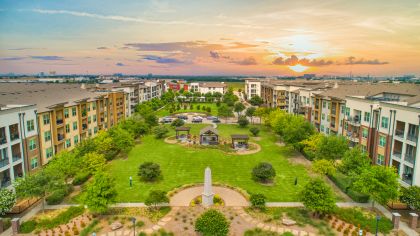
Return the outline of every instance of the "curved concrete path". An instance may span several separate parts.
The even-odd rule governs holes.
[[[249,206],[249,204],[245,197],[236,191],[225,187],[213,186],[213,192],[221,197],[224,201],[226,206],[234,206],[238,207],[243,206]],[[170,206],[189,206],[191,201],[196,197],[202,195],[204,188],[203,186],[197,186],[185,189],[184,189],[172,196],[170,200]]]

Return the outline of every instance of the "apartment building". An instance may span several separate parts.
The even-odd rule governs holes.
[[[214,93],[218,92],[222,94],[226,93],[227,89],[227,85],[225,83],[221,82],[203,82],[197,83],[199,82],[193,82],[195,83],[190,83],[189,86],[188,90],[193,93],[197,93],[196,92],[203,94],[210,93]]]
[[[0,105],[0,188],[8,188],[16,178],[21,177],[26,173],[36,170],[39,166],[40,162],[38,132],[38,126],[36,120],[36,105]]]
[[[0,88],[0,100],[8,104],[36,104],[37,113],[34,119],[37,127],[39,141],[37,154],[39,157],[37,165],[44,165],[50,161],[53,156],[63,150],[71,150],[80,142],[84,139],[95,136],[99,130],[110,128],[125,118],[127,95],[122,91],[91,91],[77,84],[68,85],[64,84],[49,84],[29,83],[10,84],[4,83]]]
[[[260,79],[246,79],[245,82],[245,98],[248,100],[255,96],[260,96],[261,94],[261,84],[262,80]]]

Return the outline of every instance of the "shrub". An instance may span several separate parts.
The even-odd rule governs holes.
[[[199,232],[204,236],[215,236],[213,235],[221,236],[228,235],[229,231],[229,223],[228,221],[223,214],[216,210],[212,209],[210,209],[204,213],[196,220],[195,225],[195,230]]]
[[[145,162],[139,166],[138,176],[140,176],[142,180],[147,181],[154,181],[158,179],[158,178],[161,174],[161,172],[159,164],[151,162]]]
[[[82,207],[70,207],[65,211],[56,216],[55,218],[51,219],[45,219],[41,220],[37,223],[39,228],[50,229],[57,227],[59,225],[68,223],[70,220],[84,213],[84,208]]]
[[[266,201],[266,197],[262,194],[253,194],[250,196],[250,200],[252,207],[263,209],[265,208]]]
[[[365,211],[360,208],[337,208],[335,212],[336,217],[344,221],[354,225],[359,225],[361,229],[364,229],[372,233],[376,230],[376,214],[371,212]],[[378,231],[387,234],[393,229],[393,225],[391,221],[385,217],[381,217],[378,223]]]
[[[84,229],[80,232],[80,236],[86,236],[91,235],[89,234],[93,231],[94,227],[100,222],[96,219],[94,219],[87,227],[83,228]]]
[[[86,171],[82,171],[78,173],[74,178],[72,183],[74,184],[72,185],[80,185],[86,182],[90,177],[90,173]]]
[[[328,175],[328,176],[336,185],[338,187],[345,193],[353,200],[356,202],[363,203],[367,203],[369,200],[369,196],[358,192],[352,189],[351,185],[351,181],[350,177],[347,176],[338,171],[333,175]]]
[[[136,227],[140,227],[139,228],[144,226],[146,224],[142,221],[137,221],[136,223]]]
[[[250,230],[245,231],[244,236],[279,236],[279,234],[278,233],[269,231],[263,230],[259,228],[255,228]]]
[[[65,189],[60,189],[53,192],[53,193],[46,198],[46,202],[50,205],[55,205],[61,203],[65,197],[68,193]]]
[[[190,110],[193,110],[194,108],[193,104],[190,105]]]
[[[148,206],[150,206],[156,209],[160,208],[158,206],[158,205],[163,203],[167,203],[169,202],[169,198],[167,197],[166,192],[159,190],[154,190],[150,192],[148,197],[146,198],[145,203]]]
[[[241,128],[242,128],[246,127],[249,123],[248,118],[247,120],[246,116],[240,116],[238,119],[238,123]]]
[[[258,135],[260,131],[261,130],[257,127],[252,127],[248,130],[255,136],[259,136]]]
[[[274,169],[270,163],[261,162],[256,166],[253,168],[252,173],[253,178],[258,181],[263,182],[267,182],[273,179],[276,175],[275,169]]]
[[[156,127],[153,129],[153,132],[155,136],[155,138],[160,139],[166,136],[166,135],[169,131],[165,126],[161,125]]]
[[[184,125],[184,121],[183,120],[178,118],[178,119],[173,120],[171,124],[172,127],[179,127]]]
[[[34,220],[28,220],[30,221],[23,222],[20,226],[20,231],[18,232],[23,233],[30,233],[35,230],[35,229],[37,225],[36,221]]]
[[[207,107],[207,109],[206,109],[208,113],[211,113],[211,107]]]

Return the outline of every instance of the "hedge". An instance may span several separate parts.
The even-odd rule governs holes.
[[[37,228],[46,229],[51,229],[56,227],[62,224],[66,224],[67,223],[72,219],[84,213],[84,209],[81,205],[80,207],[71,207],[69,208],[65,211],[56,216],[55,218],[51,219],[44,219],[37,222]]]
[[[22,233],[31,233],[36,228],[37,224],[35,220],[28,220],[30,221],[23,222],[20,226],[19,232]]]
[[[72,185],[80,185],[87,181],[89,179],[90,175],[90,173],[88,172],[79,172],[74,178],[72,183],[74,184]]]
[[[358,192],[356,191],[350,187],[351,183],[351,182],[350,178],[342,173],[337,171],[334,175],[330,175],[328,176],[336,185],[339,188],[345,193],[353,200],[356,202],[363,203],[367,203],[369,200],[369,196]]]

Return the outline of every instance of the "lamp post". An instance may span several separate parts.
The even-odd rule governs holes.
[[[375,236],[379,235],[378,234],[378,225],[379,221],[381,218],[378,214],[376,217],[376,231]]]
[[[136,218],[134,217],[132,217],[131,220],[133,224],[134,236],[136,236],[135,227],[136,229]]]

